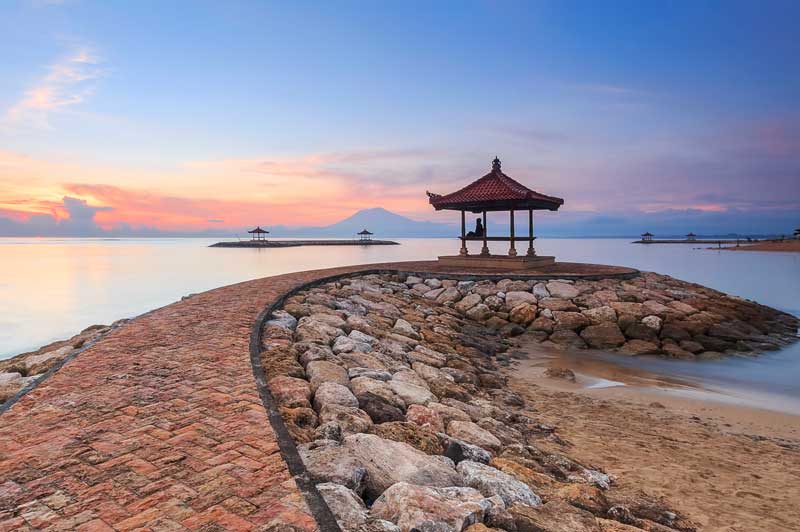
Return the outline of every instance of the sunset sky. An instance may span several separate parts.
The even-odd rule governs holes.
[[[636,234],[643,229],[726,233],[789,232],[800,224],[800,2],[622,2],[323,2],[8,0],[0,5],[0,236],[203,233],[257,225],[326,225],[363,208],[380,206],[417,220],[455,222],[455,214],[433,212],[424,191],[447,193],[486,173],[495,154],[502,158],[504,171],[535,190],[567,199],[562,211],[546,220],[551,234]]]

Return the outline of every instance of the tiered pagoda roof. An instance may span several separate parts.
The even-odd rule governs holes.
[[[437,210],[462,210],[474,212],[520,209],[548,210],[555,211],[565,202],[562,198],[544,195],[528,188],[502,172],[500,160],[495,157],[491,172],[463,188],[447,195],[441,195],[427,192],[430,204]]]

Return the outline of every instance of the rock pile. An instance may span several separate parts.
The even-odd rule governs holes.
[[[41,348],[35,351],[18,355],[10,359],[0,361],[0,405],[15,395],[26,386],[79,349],[88,344],[96,341],[114,328],[128,320],[120,320],[110,326],[96,325],[90,327],[68,340],[55,342]]]
[[[542,450],[543,440],[567,445],[554,428],[537,420],[518,395],[508,390],[497,361],[504,359],[509,337],[524,333],[553,346],[612,348],[628,354],[658,353],[685,359],[727,352],[775,348],[792,339],[798,324],[788,315],[702,287],[649,273],[632,280],[566,281],[461,281],[431,278],[367,275],[312,288],[292,297],[264,326],[262,359],[272,394],[309,472],[344,531],[448,531],[500,529],[510,532],[695,530],[692,524],[657,498],[614,486],[614,479],[597,467]]]

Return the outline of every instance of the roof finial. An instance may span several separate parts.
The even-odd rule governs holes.
[[[492,162],[492,170],[495,171],[500,171],[501,167],[501,162],[497,156],[496,155],[494,159]]]

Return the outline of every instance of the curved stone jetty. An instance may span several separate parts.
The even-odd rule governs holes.
[[[503,336],[482,323],[484,302],[471,304],[459,290],[479,285],[472,281],[488,277],[526,280],[535,299],[535,280],[636,279],[638,271],[622,268],[561,263],[538,273],[444,272],[434,261],[357,266],[288,274],[238,284],[199,294],[136,318],[98,339],[0,410],[0,530],[270,530],[279,531],[356,529],[394,531],[411,527],[419,515],[429,515],[437,530],[490,526],[510,531],[540,528],[567,506],[572,520],[600,525],[602,530],[629,530],[624,522],[691,530],[678,514],[652,501],[628,500],[603,491],[611,481],[599,468],[552,454],[537,456],[529,437],[558,438],[553,429],[513,411],[521,398],[505,389],[492,357],[502,352]],[[373,295],[376,284],[387,298],[391,293],[420,307],[411,313]],[[340,309],[320,285],[325,283],[356,297]],[[397,347],[395,364],[388,353],[375,364],[375,337],[392,338],[385,349]],[[311,321],[291,309],[293,303],[321,315]],[[430,327],[419,327],[419,313],[431,308]],[[307,344],[304,350],[286,350],[299,341]],[[510,290],[503,296],[533,301]],[[455,343],[456,356],[441,345]]]

